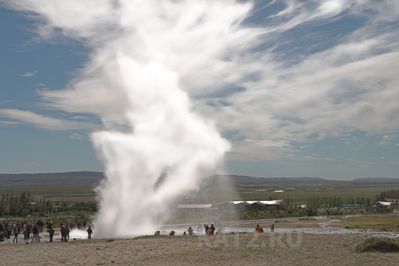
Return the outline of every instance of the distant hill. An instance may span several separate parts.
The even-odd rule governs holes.
[[[256,184],[265,183],[328,183],[332,181],[333,180],[328,180],[317,177],[263,177],[254,177],[248,176],[234,175],[230,175],[226,177],[229,177],[234,183],[241,184],[245,184],[252,183]]]
[[[270,185],[270,184],[293,185],[341,185],[339,184],[345,185],[368,184],[381,184],[379,183],[399,184],[399,178],[381,178],[375,177],[359,178],[351,180],[338,180],[326,179],[318,177],[256,177],[236,175],[231,175],[227,177],[229,177],[234,183],[239,184],[261,184]]]
[[[41,186],[54,187],[58,186],[77,187],[83,186],[86,187],[92,187],[97,185],[103,178],[103,172],[96,172],[84,171],[82,172],[74,172],[52,173],[23,174],[0,174],[0,187],[32,187]]]
[[[359,178],[352,180],[352,182],[357,183],[397,183],[399,182],[399,178],[385,178],[371,177],[368,177],[364,178]]]
[[[81,172],[43,173],[31,174],[0,174],[0,188],[11,187],[35,187],[39,186],[52,187],[60,186],[77,187],[95,187],[104,178],[104,174],[100,172],[83,171]],[[330,180],[317,177],[273,177],[269,178],[261,177],[255,177],[239,175],[219,175],[214,178],[227,178],[231,180],[231,182],[240,185],[265,185],[288,186],[293,185],[297,186],[304,185],[302,186],[336,185],[377,184],[386,183],[399,184],[399,178],[359,178],[347,181],[337,180]]]

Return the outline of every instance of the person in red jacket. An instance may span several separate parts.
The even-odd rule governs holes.
[[[257,224],[256,227],[256,232],[259,233],[263,233],[264,232],[263,228],[258,225],[260,224]]]

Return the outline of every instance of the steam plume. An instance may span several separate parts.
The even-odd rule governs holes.
[[[55,0],[49,1],[18,0],[4,2],[11,8],[25,12],[38,22],[37,33],[44,38],[66,37],[81,42],[91,50],[88,62],[73,81],[63,91],[45,91],[41,93],[47,104],[68,112],[91,112],[102,118],[104,130],[92,133],[92,140],[105,166],[106,179],[97,189],[100,207],[95,223],[96,237],[116,237],[152,233],[154,226],[166,220],[169,206],[180,195],[188,191],[194,191],[198,188],[200,181],[214,174],[229,146],[228,142],[221,137],[212,122],[195,113],[188,94],[200,95],[202,90],[212,90],[212,84],[222,84],[225,78],[227,83],[234,80],[233,76],[220,76],[234,61],[234,51],[238,51],[256,35],[255,31],[250,32],[238,26],[251,10],[252,4],[228,0],[199,0],[195,1],[155,0],[138,1],[130,0]]]

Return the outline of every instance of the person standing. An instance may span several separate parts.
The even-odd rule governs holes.
[[[50,242],[53,242],[54,230],[52,226],[53,225],[50,225],[48,230]]]
[[[205,224],[204,227],[205,231],[205,235],[208,235],[209,231],[208,233],[209,230],[209,228],[208,224]]]
[[[68,242],[69,240],[70,228],[68,224],[66,224],[65,231],[65,242]]]
[[[4,241],[5,233],[5,228],[4,224],[0,222],[0,241]]]
[[[91,239],[91,234],[92,236],[93,231],[90,226],[89,226],[87,230],[88,235],[88,239]]]
[[[213,224],[211,224],[211,226],[209,228],[209,235],[214,235],[215,231],[215,228]]]
[[[188,233],[190,236],[193,235],[193,230],[191,226],[188,228]]]
[[[13,236],[14,234],[13,243],[18,243],[18,228],[16,224],[13,224],[12,230]]]
[[[10,239],[10,237],[12,233],[12,226],[10,222],[8,222],[7,227],[7,239]]]
[[[257,224],[256,227],[256,232],[259,233],[263,233],[264,232],[263,228],[258,225],[260,224]]]
[[[32,239],[31,243],[33,242],[38,243],[40,242],[39,233],[39,229],[37,225],[35,224],[32,229],[33,236]]]
[[[32,224],[29,222],[26,226],[27,239],[30,239],[30,235],[32,230]]]
[[[62,242],[66,242],[66,230],[65,225],[61,224],[61,229],[60,227],[61,235],[61,240]]]

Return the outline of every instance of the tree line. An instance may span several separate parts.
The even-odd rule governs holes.
[[[384,191],[379,193],[376,198],[378,202],[379,201],[384,201],[386,199],[399,199],[399,189],[392,189],[394,190]]]
[[[35,198],[28,192],[22,192],[18,194],[2,194],[0,198],[0,216],[26,216],[34,214],[37,214],[41,216],[45,216],[53,211],[53,206],[50,201],[43,198]]]
[[[44,217],[54,216],[56,214],[61,214],[73,216],[83,216],[87,217],[87,213],[94,213],[97,209],[96,202],[65,202],[57,203],[44,198],[32,196],[30,192],[22,192],[18,194],[9,193],[11,194],[2,194],[0,197],[0,217],[25,217],[29,216]]]

